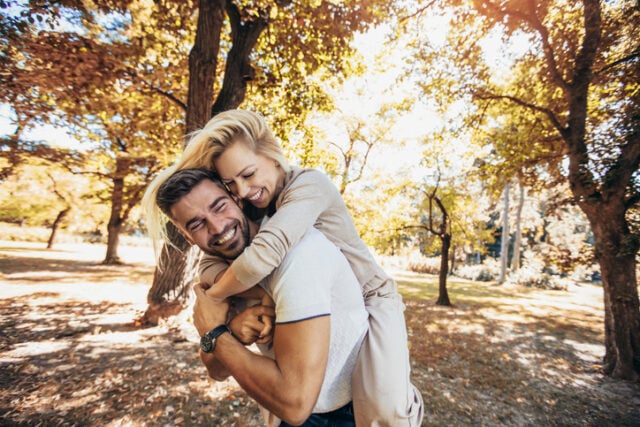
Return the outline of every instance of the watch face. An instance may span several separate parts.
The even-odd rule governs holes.
[[[205,353],[209,353],[211,352],[213,348],[213,344],[211,339],[206,333],[205,335],[201,337],[200,344],[201,348]]]

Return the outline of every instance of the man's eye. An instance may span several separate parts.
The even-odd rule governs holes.
[[[202,222],[195,222],[197,223],[193,223],[189,228],[189,231],[192,232],[196,231],[201,228],[202,224]]]
[[[226,201],[215,206],[214,210],[215,212],[219,212],[223,211],[226,207],[227,206]]]

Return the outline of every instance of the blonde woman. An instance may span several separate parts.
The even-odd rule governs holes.
[[[318,229],[344,253],[360,284],[369,318],[369,331],[361,348],[352,381],[355,418],[357,426],[419,426],[423,415],[423,402],[420,393],[410,382],[410,366],[403,304],[395,282],[377,263],[359,235],[339,191],[323,172],[313,169],[302,169],[288,164],[277,140],[262,117],[252,112],[241,110],[230,110],[217,115],[192,137],[180,160],[155,181],[146,192],[145,202],[150,219],[150,232],[160,235],[162,222],[154,205],[156,188],[178,169],[204,167],[215,170],[230,192],[243,201],[246,213],[253,219],[269,216],[269,221],[261,228],[250,245],[229,265],[226,260],[205,254],[199,265],[200,281],[215,284],[207,289],[207,295],[221,299],[246,291],[268,276],[281,262],[287,253],[312,226]],[[213,244],[222,244],[240,231],[230,227]]]

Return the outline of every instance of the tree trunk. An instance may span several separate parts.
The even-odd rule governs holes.
[[[118,254],[119,237],[121,229],[121,222],[119,218],[117,218],[114,220],[109,222],[108,227],[107,244],[107,248],[105,258],[103,261],[103,264],[108,265],[118,265],[123,264]]]
[[[51,232],[46,248],[51,249],[59,226],[60,224],[71,210],[71,206],[67,206],[65,209],[59,212],[51,227]]]
[[[189,134],[203,127],[211,117],[211,109],[221,34],[224,22],[225,0],[200,0],[195,41],[189,55],[189,81],[186,120],[186,132]]]
[[[139,322],[144,325],[157,325],[159,320],[177,314],[185,307],[191,285],[196,275],[196,268],[199,252],[197,247],[193,247],[185,240],[172,223],[167,223],[167,230],[170,239],[175,246],[164,244],[154,274],[153,285],[148,292],[147,299],[148,307]]]
[[[449,251],[451,243],[451,236],[447,233],[440,236],[441,240],[441,259],[439,277],[439,294],[435,305],[448,306],[452,306],[448,295],[447,286],[448,265]]]
[[[107,229],[108,233],[107,242],[107,250],[103,264],[108,265],[115,265],[122,264],[118,254],[119,236],[124,219],[122,217],[124,194],[124,178],[128,173],[131,162],[129,156],[119,156],[116,160],[116,170],[112,178],[113,184],[111,199],[111,211]]]
[[[514,271],[516,271],[520,268],[521,262],[522,229],[521,221],[523,208],[525,199],[525,189],[521,182],[520,185],[520,192],[516,216],[515,227],[515,236],[514,249],[511,266]]]
[[[189,90],[186,117],[186,132],[190,133],[205,126],[209,119],[218,112],[238,107],[244,100],[247,84],[253,77],[253,70],[250,64],[250,55],[261,33],[268,27],[268,14],[245,22],[234,4],[223,0],[200,0],[195,43],[189,55]],[[159,262],[160,266],[155,269],[152,286],[148,294],[149,307],[141,320],[143,324],[157,324],[159,319],[178,313],[184,307],[191,283],[196,274],[198,248],[190,248],[178,232],[173,232],[168,234],[173,245],[163,245]],[[228,14],[232,31],[232,46],[228,54],[222,87],[214,104],[213,99],[218,55],[225,10]],[[167,230],[174,229],[170,223]]]
[[[581,206],[589,218],[596,243],[596,257],[600,266],[604,292],[605,312],[605,343],[604,372],[615,378],[640,381],[640,311],[636,272],[636,261],[637,243],[630,232],[624,217],[624,208],[618,204],[605,205],[600,203],[586,206],[583,202]]]
[[[510,183],[507,183],[504,190],[504,203],[503,222],[501,238],[501,251],[500,256],[501,264],[499,280],[499,284],[504,284],[506,277],[506,273],[508,262],[508,253],[509,231],[509,203]]]
[[[454,272],[456,267],[456,251],[455,247],[452,247],[450,252],[451,254],[450,258],[451,262],[451,263],[448,275],[453,275]]]

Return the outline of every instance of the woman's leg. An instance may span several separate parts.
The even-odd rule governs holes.
[[[396,283],[389,279],[378,291],[364,299],[369,316],[369,331],[362,345],[352,379],[353,400],[356,423],[357,427],[416,427],[420,426],[424,412],[422,395],[410,381],[410,364],[406,328],[402,298],[397,292]]]

